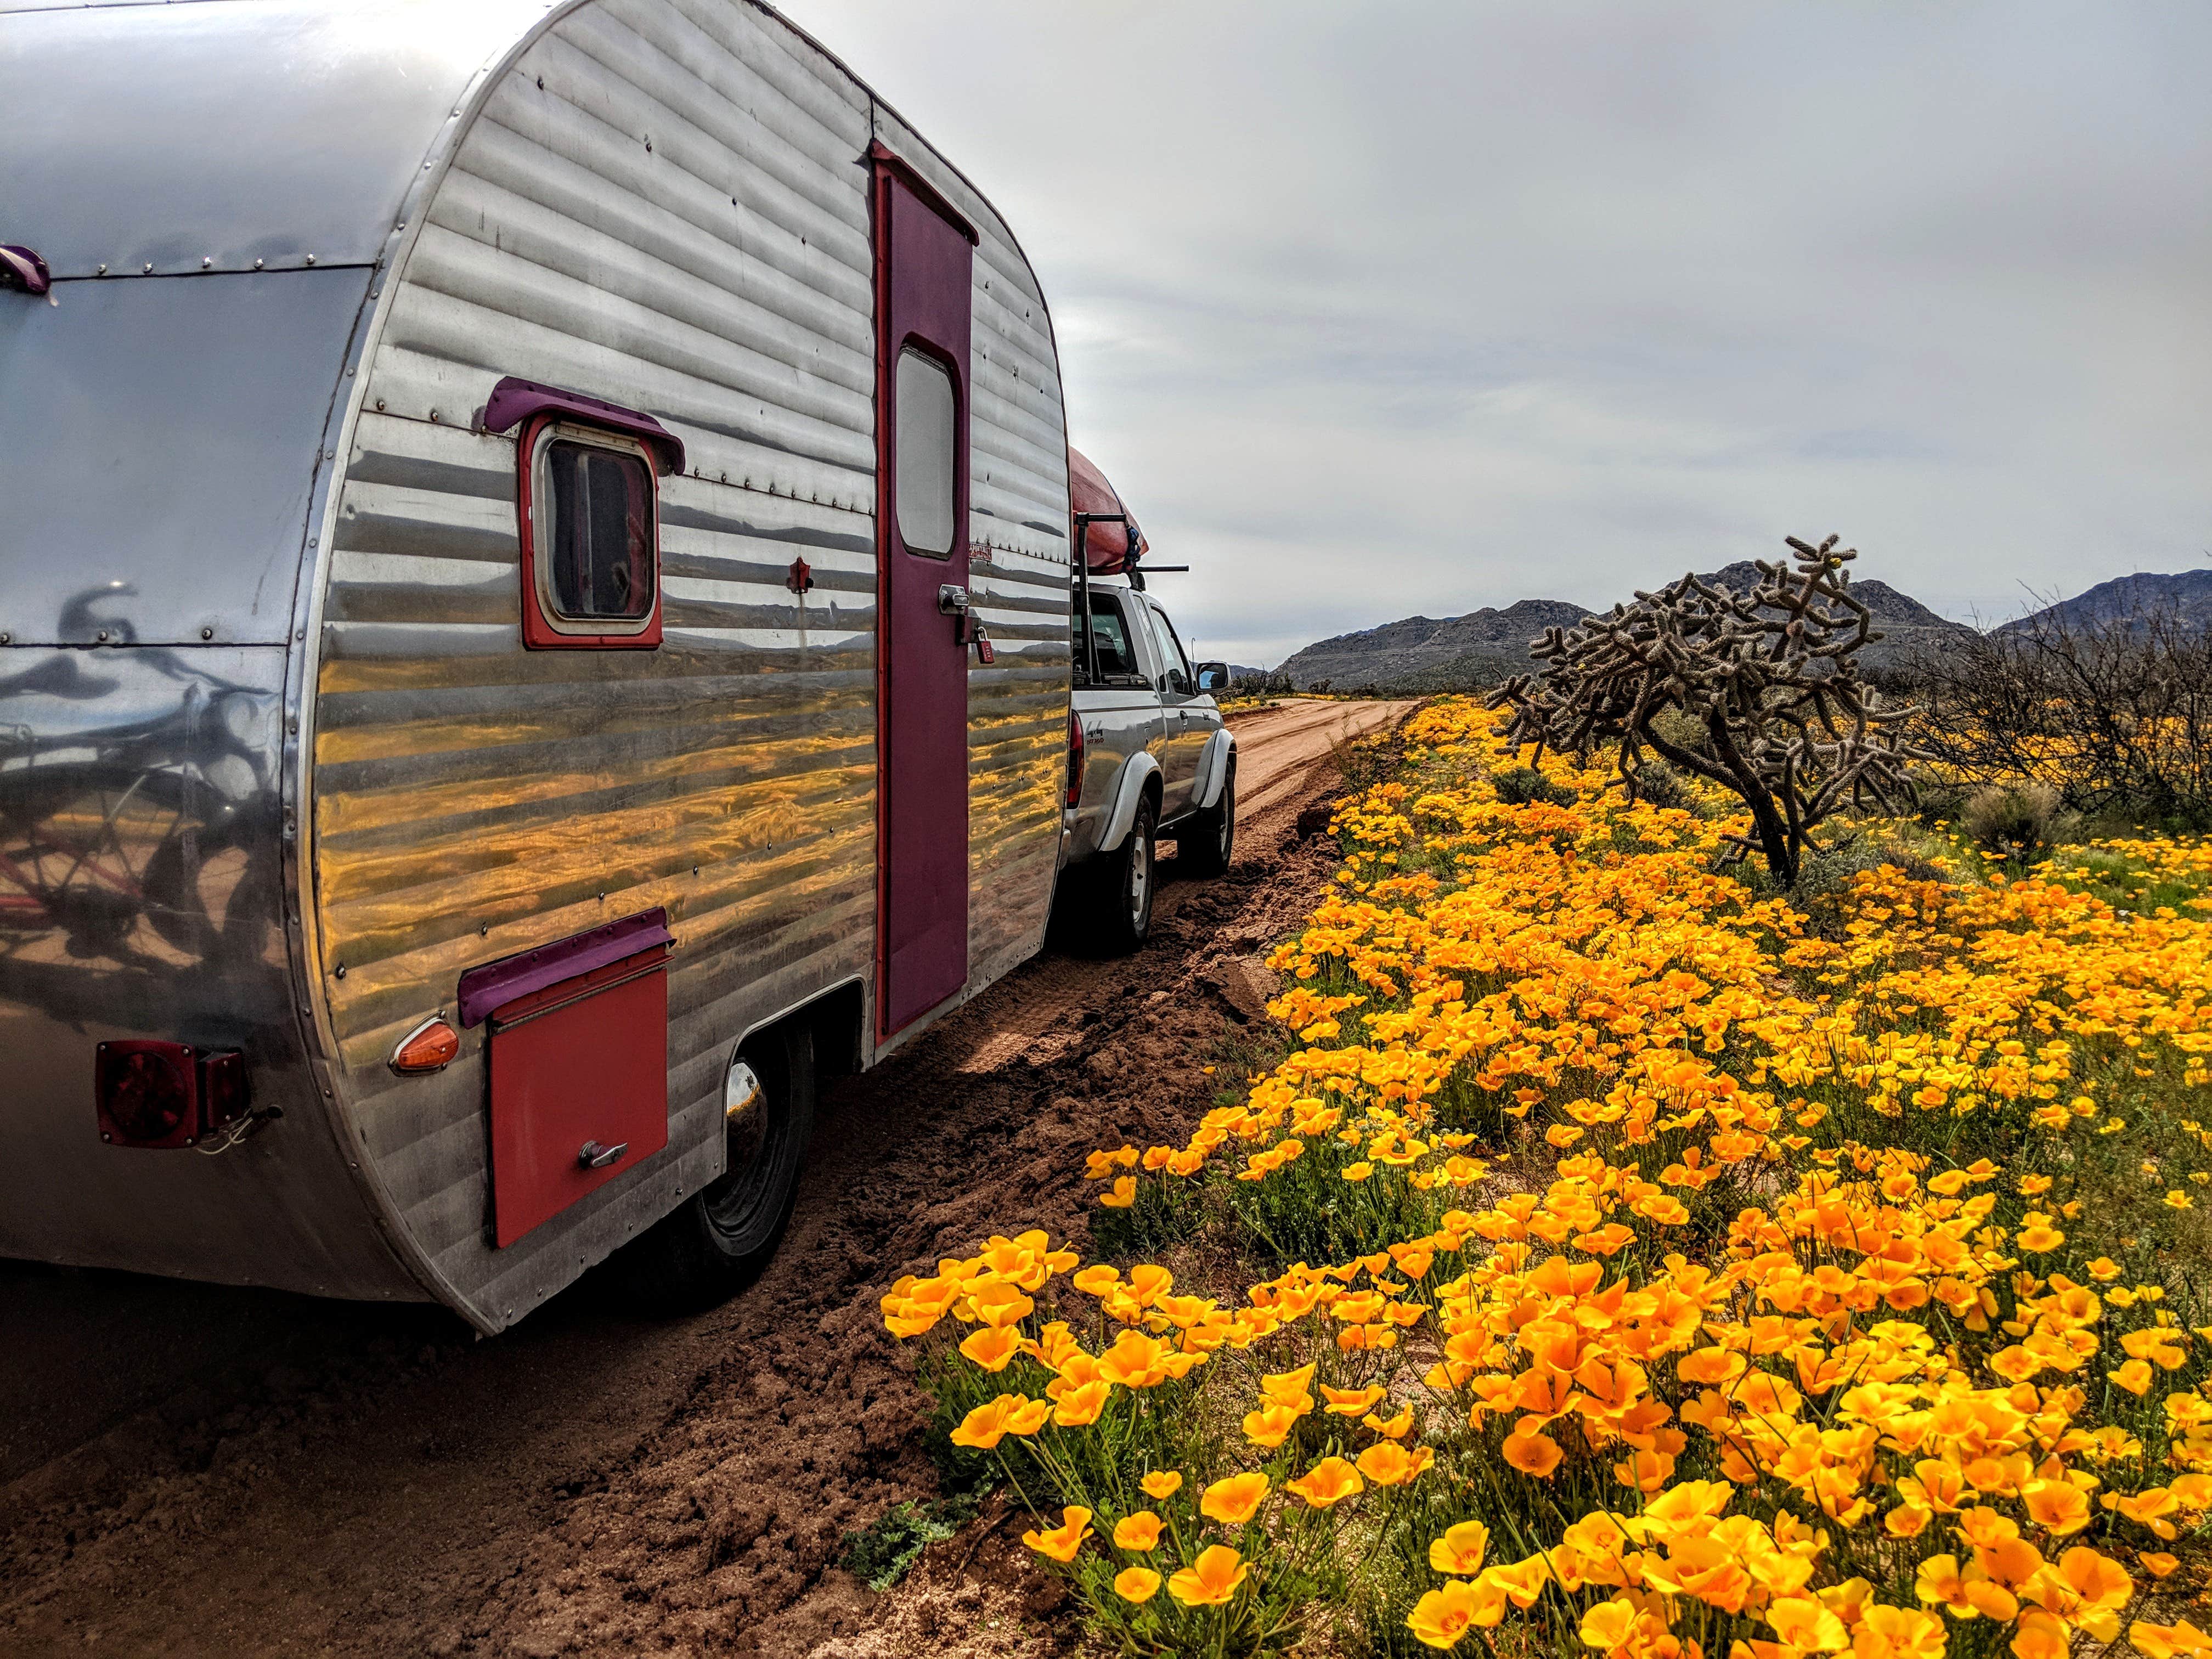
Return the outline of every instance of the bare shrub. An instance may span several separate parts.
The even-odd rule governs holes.
[[[2006,786],[2026,781],[2051,787],[2064,806],[2085,813],[2128,816],[2185,828],[2212,824],[2212,635],[2191,629],[2177,614],[2166,611],[2081,624],[2046,613],[2020,629],[1959,638],[1939,653],[1923,653],[1912,665],[1929,705],[1914,735],[1917,742],[1969,783]]]
[[[2032,782],[2014,787],[1990,787],[1977,792],[1967,802],[1961,825],[1971,840],[1986,853],[2016,866],[2031,863],[2050,842],[2052,827],[2062,805],[2059,790],[2048,784]]]
[[[1543,673],[1516,676],[1490,698],[1490,706],[1509,708],[1508,746],[1549,746],[1587,757],[1595,748],[1615,744],[1621,780],[1633,795],[1647,746],[1679,772],[1697,775],[1734,792],[1752,811],[1754,835],[1731,838],[1745,849],[1760,851],[1777,880],[1792,885],[1819,823],[1846,805],[1896,808],[1916,799],[1905,765],[1917,756],[1893,730],[1917,709],[1888,709],[1860,674],[1855,653],[1879,635],[1864,605],[1850,593],[1844,566],[1857,556],[1832,536],[1817,547],[1790,537],[1795,563],[1759,562],[1759,583],[1747,595],[1691,575],[1571,629],[1551,629],[1530,647]]]

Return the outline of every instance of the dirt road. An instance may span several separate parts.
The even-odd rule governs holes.
[[[1214,1102],[1205,1066],[1225,1055],[1267,994],[1260,956],[1302,915],[1328,868],[1323,846],[1297,835],[1299,815],[1330,793],[1330,744],[1395,720],[1410,704],[1285,702],[1240,714],[1239,859],[1220,882],[1169,884],[1146,950],[1122,962],[1041,957],[878,1070],[827,1087],[793,1231],[761,1284],[720,1310],[676,1322],[631,1310],[611,1274],[593,1275],[504,1336],[481,1343],[441,1310],[355,1305],[0,1265],[0,1651],[188,1655],[474,1653],[982,1654],[1035,1650],[1020,1614],[1046,1611],[1001,1535],[945,1546],[928,1593],[878,1598],[832,1565],[845,1533],[934,1486],[907,1360],[879,1328],[876,1298],[892,1279],[999,1231],[1082,1230],[1081,1153],[1095,1146],[1176,1134]]]

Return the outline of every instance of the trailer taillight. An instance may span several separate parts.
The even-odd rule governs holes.
[[[190,1147],[209,1133],[246,1115],[248,1107],[246,1069],[242,1055],[234,1050],[208,1050],[166,1041],[123,1040],[99,1043],[96,1053],[95,1103],[101,1139],[113,1145],[149,1149]]]
[[[1068,764],[1065,800],[1066,806],[1071,810],[1079,806],[1085,754],[1085,738],[1079,718],[1072,709],[1069,719]]]

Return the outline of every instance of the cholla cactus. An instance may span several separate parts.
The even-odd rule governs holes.
[[[1832,536],[1816,547],[1789,537],[1795,563],[1757,562],[1760,581],[1746,595],[1690,575],[1570,629],[1552,629],[1530,646],[1543,671],[1516,677],[1491,696],[1490,706],[1510,708],[1506,742],[1586,755],[1601,744],[1617,744],[1620,775],[1632,799],[1646,747],[1675,768],[1711,780],[1739,795],[1752,811],[1753,835],[1731,837],[1742,849],[1759,851],[1779,881],[1793,885],[1815,827],[1844,804],[1893,808],[1917,802],[1905,763],[1924,757],[1891,730],[1915,710],[1881,708],[1879,693],[1860,678],[1854,654],[1877,637],[1867,607],[1850,593],[1844,566],[1857,556]],[[1673,722],[1673,736],[1654,724],[1673,710],[1703,729],[1699,738]]]

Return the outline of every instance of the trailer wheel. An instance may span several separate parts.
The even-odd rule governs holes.
[[[1228,870],[1234,853],[1236,770],[1232,761],[1214,806],[1196,812],[1179,828],[1178,862],[1188,874],[1202,878],[1221,876]]]
[[[1130,832],[1120,848],[1099,860],[1096,867],[1098,884],[1092,895],[1095,937],[1100,948],[1109,954],[1127,954],[1139,949],[1148,937],[1157,882],[1157,808],[1149,794],[1141,799]]]
[[[726,1085],[727,1160],[725,1173],[664,1218],[638,1243],[635,1271],[641,1291],[665,1304],[691,1310],[715,1305],[756,1280],[775,1253],[792,1213],[814,1109],[815,1079],[812,1027],[794,1018],[749,1042],[732,1062]]]

